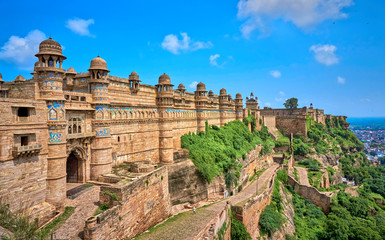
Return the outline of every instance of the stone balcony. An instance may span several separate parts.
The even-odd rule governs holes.
[[[39,153],[42,148],[42,144],[33,144],[31,145],[21,146],[17,146],[13,147],[12,153],[15,158],[18,157],[22,157],[35,155],[35,154]]]
[[[79,133],[67,134],[67,140],[70,139],[85,138],[90,137],[94,137],[96,135],[95,132],[87,132],[83,133]]]

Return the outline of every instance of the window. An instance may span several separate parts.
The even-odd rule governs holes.
[[[28,136],[21,136],[21,146],[27,146],[28,144]]]
[[[79,118],[71,118],[68,122],[68,132],[69,134],[80,133],[82,132],[82,127],[83,121]]]
[[[117,141],[120,142],[120,136],[118,136]]]
[[[24,107],[19,107],[18,110],[18,117],[28,117],[29,115],[28,108]]]

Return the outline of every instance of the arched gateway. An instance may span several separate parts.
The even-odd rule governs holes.
[[[85,182],[85,172],[86,154],[84,150],[80,147],[75,147],[70,150],[67,158],[66,167],[66,175],[67,173],[66,181],[70,183],[78,183]]]

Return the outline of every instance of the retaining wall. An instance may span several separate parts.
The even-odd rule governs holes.
[[[131,182],[124,180],[112,186],[101,186],[100,195],[100,200],[101,204],[108,204],[110,208],[104,212],[96,216],[87,219],[84,230],[84,240],[120,239],[131,238],[145,231],[152,226],[167,218],[170,212],[170,200],[168,188],[168,174],[167,167],[164,166],[154,171]]]

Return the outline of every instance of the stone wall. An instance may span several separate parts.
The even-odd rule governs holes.
[[[304,136],[308,135],[307,134],[306,121],[306,116],[277,116],[276,119],[276,128],[284,132],[285,135],[289,137],[291,134],[295,135],[299,133]]]
[[[248,152],[245,160],[239,159],[237,160],[241,162],[243,166],[241,171],[240,182],[246,184],[251,176],[253,176],[257,171],[261,169],[270,167],[273,163],[273,153],[265,155],[260,157],[259,155],[261,148],[262,147],[257,145],[255,149]]]
[[[231,240],[231,224],[230,209],[230,205],[226,203],[223,210],[217,214],[214,218],[207,223],[207,224],[199,234],[192,239],[196,240],[219,239],[226,240]],[[225,230],[223,237],[224,238],[219,238],[218,233],[223,226]]]
[[[258,227],[260,215],[265,207],[270,204],[271,199],[271,195],[274,187],[274,180],[276,175],[276,171],[271,177],[269,181],[266,189],[260,194],[252,197],[244,201],[239,203],[232,207],[233,215],[234,218],[244,223],[248,231],[251,235],[254,240],[259,234]]]
[[[97,216],[91,217],[86,221],[84,231],[84,240],[109,239],[123,239],[133,237],[145,231],[152,226],[167,218],[170,212],[170,201],[168,187],[168,174],[167,167],[165,166],[154,171],[131,182],[124,180],[112,186],[102,186],[100,192],[100,204],[107,203],[111,208]],[[116,195],[117,201],[111,196]]]
[[[331,201],[332,197],[327,195],[326,193],[322,193],[318,191],[315,187],[303,185],[298,183],[294,178],[289,175],[288,178],[288,184],[292,186],[297,193],[304,198],[309,200],[312,203],[320,207],[321,207],[322,211],[327,214],[330,210]]]

